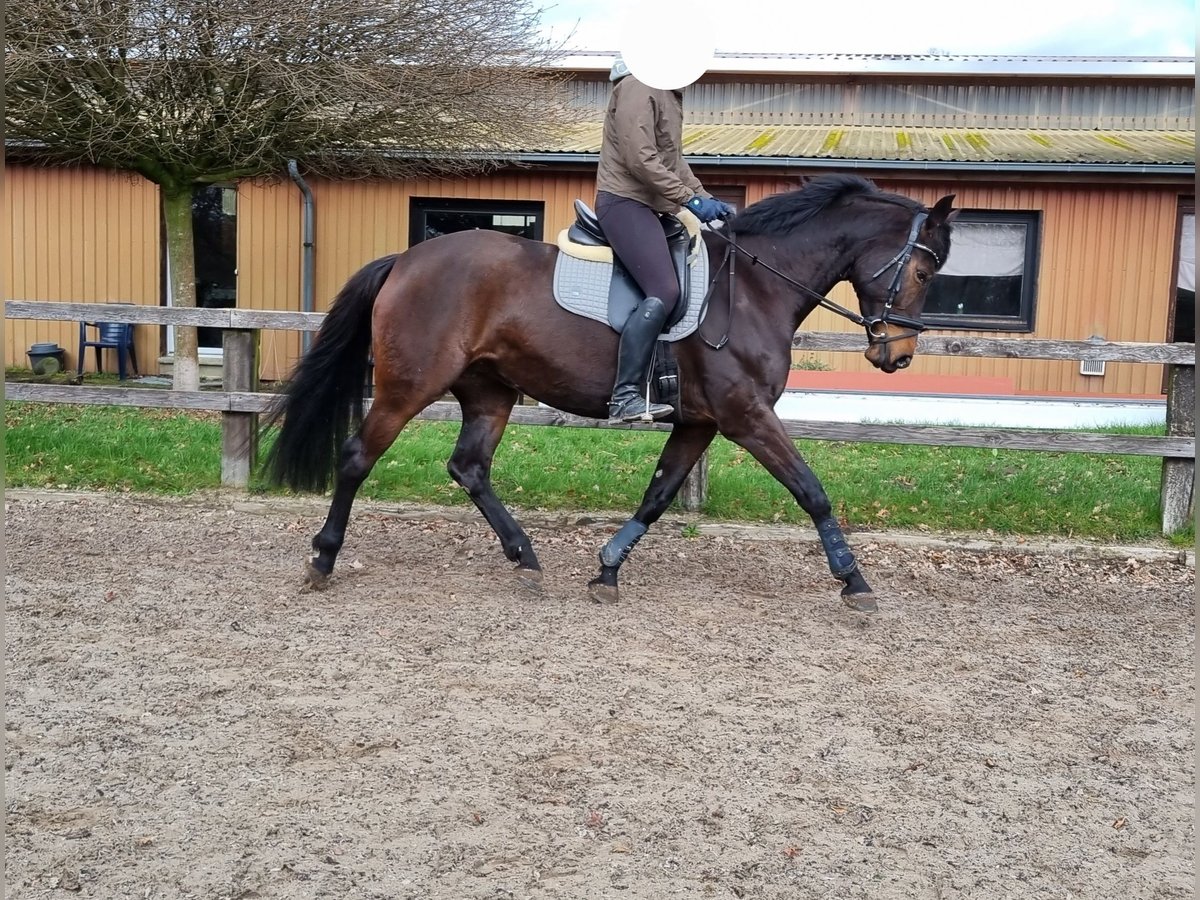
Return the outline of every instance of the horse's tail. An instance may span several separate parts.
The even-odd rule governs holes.
[[[268,483],[287,486],[295,490],[323,492],[327,487],[342,446],[351,429],[361,424],[371,339],[371,314],[377,295],[399,256],[395,253],[367,264],[350,278],[335,299],[309,350],[304,354],[267,417],[264,430],[283,423],[263,462]]]

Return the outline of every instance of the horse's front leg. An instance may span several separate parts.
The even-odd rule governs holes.
[[[850,608],[863,612],[875,612],[878,606],[873,593],[862,574],[841,528],[833,515],[831,503],[820,481],[805,462],[773,410],[763,407],[739,419],[735,426],[728,429],[722,427],[722,433],[751,453],[779,482],[785,486],[813,521],[824,549],[832,574],[844,583],[842,598]]]
[[[660,457],[654,474],[638,510],[600,550],[600,573],[589,584],[589,595],[595,602],[610,604],[619,600],[618,575],[620,567],[634,547],[648,529],[666,510],[682,485],[686,477],[716,434],[716,425],[676,425],[669,436]]]

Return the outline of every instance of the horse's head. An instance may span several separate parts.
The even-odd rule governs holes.
[[[940,199],[932,209],[920,208],[913,212],[891,204],[887,221],[896,223],[865,244],[863,252],[857,255],[847,275],[857,294],[869,341],[866,358],[877,368],[889,373],[908,367],[916,350],[918,334],[925,328],[920,319],[929,285],[948,255],[950,247],[950,224],[958,212],[952,209],[953,194]]]
[[[857,176],[838,173],[817,176],[798,190],[769,197],[750,206],[731,221],[731,230],[738,236],[767,238],[757,246],[774,254],[789,253],[790,273],[764,265],[800,294],[802,304],[792,329],[818,304],[866,327],[869,343],[866,357],[874,366],[889,373],[908,366],[916,349],[918,335],[926,327],[919,321],[929,284],[949,254],[953,195],[945,196],[931,210],[907,197],[880,191],[872,182]],[[850,280],[859,299],[861,316],[822,296],[838,281]],[[747,251],[756,264],[760,257]]]

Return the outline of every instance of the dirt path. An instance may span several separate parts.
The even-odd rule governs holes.
[[[521,590],[482,522],[357,512],[333,587],[323,594],[300,590],[300,564],[319,521],[318,506],[235,508],[231,502],[22,494],[7,501],[7,882],[9,898],[707,898],[1192,898],[1194,879],[1194,567],[1158,558],[1084,559],[1061,553],[976,552],[851,538],[883,603],[874,618],[846,611],[813,541],[776,530],[771,541],[653,529],[624,568],[622,604],[602,609],[582,599],[603,535],[594,525],[530,527],[548,574],[542,595]]]

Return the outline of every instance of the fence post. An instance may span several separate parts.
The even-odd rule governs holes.
[[[1163,461],[1160,502],[1162,533],[1168,535],[1183,528],[1194,516],[1195,459],[1167,458]],[[1168,435],[1195,436],[1195,370],[1194,366],[1172,365],[1168,371],[1166,422]]]
[[[258,414],[254,413],[226,411],[222,413],[221,481],[224,486],[245,487],[249,484],[250,474],[257,457]],[[223,333],[223,390],[227,392],[256,392],[259,385],[259,372],[258,357],[259,335],[257,330],[230,330]]]
[[[696,512],[701,510],[707,499],[708,469],[708,455],[706,450],[700,457],[686,477],[678,494],[678,501],[682,509],[691,512]]]

